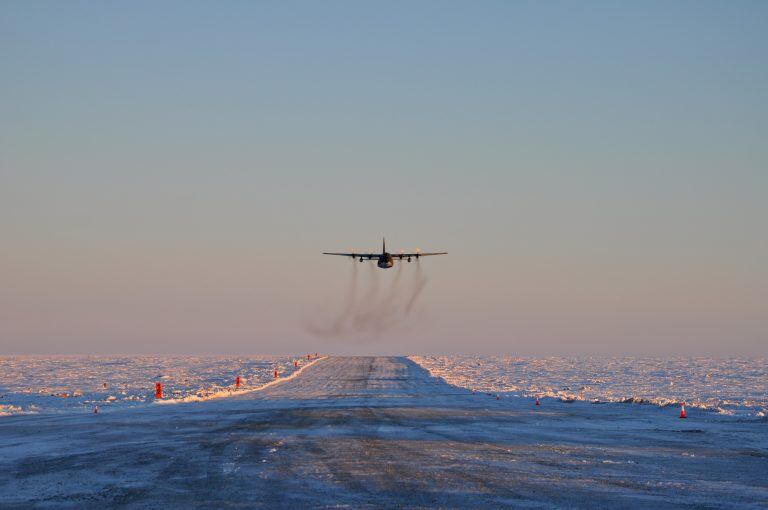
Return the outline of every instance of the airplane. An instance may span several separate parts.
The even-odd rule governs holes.
[[[405,257],[409,263],[413,257],[417,259],[424,256],[443,255],[448,253],[446,252],[441,252],[423,253],[418,249],[413,253],[406,253],[402,252],[397,254],[391,254],[386,251],[385,239],[383,239],[382,249],[382,253],[377,255],[372,253],[366,254],[358,254],[354,252],[348,253],[334,253],[324,252],[325,255],[333,255],[350,257],[354,259],[359,257],[359,262],[363,262],[364,259],[370,260],[377,259],[377,266],[383,269],[387,269],[393,266],[395,258],[401,260]]]

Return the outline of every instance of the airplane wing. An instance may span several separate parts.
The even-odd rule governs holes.
[[[354,258],[360,257],[368,259],[378,258],[380,256],[376,254],[352,253],[339,253],[327,252],[323,252],[323,254],[328,255],[335,255],[339,256],[356,257]]]
[[[421,257],[426,256],[443,255],[449,252],[418,252],[414,253],[394,253],[390,255],[394,258]]]
[[[393,258],[397,258],[399,259],[412,257],[419,258],[425,256],[443,255],[448,253],[446,252],[416,252],[412,253],[394,253],[390,254]],[[344,256],[348,257],[370,259],[379,258],[380,254],[364,253],[347,253],[327,252],[323,252],[323,254],[328,255]]]

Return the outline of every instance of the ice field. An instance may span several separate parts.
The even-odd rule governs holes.
[[[598,403],[614,402],[648,404],[663,406],[676,405],[683,401],[688,406],[736,416],[765,416],[768,411],[768,359],[729,358],[725,359],[701,358],[567,358],[556,357],[539,358],[456,356],[411,356],[413,360],[425,367],[435,376],[444,378],[448,383],[484,392],[492,392],[507,396],[549,397],[567,401],[577,400]]]
[[[497,356],[411,356],[412,360],[452,385],[507,396],[554,398],[566,401],[577,400],[599,403],[620,402],[668,406],[686,402],[687,406],[735,416],[765,416],[768,411],[768,359],[656,358],[524,358]],[[284,376],[295,371],[294,360],[302,367],[306,360],[304,355],[297,357],[280,356],[255,357],[0,357],[0,416],[12,414],[91,409],[98,404],[102,410],[131,405],[151,404],[154,400],[154,382],[162,382],[166,398],[189,400],[229,394],[236,376],[240,376],[243,390],[257,388],[273,379],[274,369]]]
[[[536,407],[531,397],[478,391],[446,383],[450,370],[437,377],[408,357],[323,357],[295,373],[254,391],[228,394],[226,398],[158,405],[150,402],[151,385],[142,386],[143,403],[115,401],[96,415],[83,405],[42,407],[28,414],[12,413],[0,418],[0,508],[425,508],[765,508],[768,504],[768,418],[749,412],[732,414],[691,407],[687,419],[678,419],[678,407],[546,398]],[[210,368],[197,369],[210,375],[189,386],[188,395],[215,382]],[[277,362],[292,366],[292,357],[281,360],[263,360],[265,370]],[[232,373],[221,375],[220,388],[231,378]]]
[[[228,394],[234,388],[235,378],[240,376],[242,390],[257,388],[271,381],[276,369],[282,377],[295,371],[294,360],[301,366],[306,362],[306,357],[269,356],[261,357],[127,357],[40,356],[19,356],[15,357],[0,357],[0,419],[5,415],[69,411],[78,412],[91,410],[98,405],[103,412],[113,408],[148,405],[154,402],[155,382],[162,382],[165,398],[193,400]]]

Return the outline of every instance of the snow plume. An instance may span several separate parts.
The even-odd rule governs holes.
[[[304,326],[308,332],[319,337],[343,339],[366,337],[375,338],[397,327],[407,326],[414,318],[412,312],[427,282],[418,259],[414,265],[397,261],[392,269],[384,271],[379,269],[372,263],[368,263],[367,274],[361,278],[359,274],[358,263],[353,264],[350,281],[341,311],[330,321],[305,321]]]
[[[421,293],[426,285],[427,281],[426,277],[423,275],[422,268],[419,262],[417,260],[416,268],[416,272],[409,298],[405,307],[405,314],[409,315]]]

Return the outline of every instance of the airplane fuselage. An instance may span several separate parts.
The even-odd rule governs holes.
[[[394,264],[392,256],[388,253],[384,252],[379,256],[377,264],[378,267],[384,269],[391,268]]]

